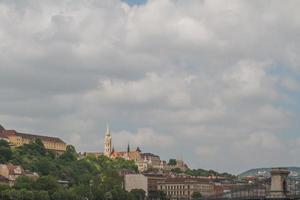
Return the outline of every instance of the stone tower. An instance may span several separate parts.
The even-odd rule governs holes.
[[[287,185],[286,180],[290,172],[289,172],[287,168],[272,168],[271,175],[271,186],[269,196],[268,194],[267,198],[271,198],[282,199],[286,198],[287,192]]]
[[[112,138],[110,134],[109,126],[107,124],[107,127],[104,140],[104,155],[109,157],[111,155],[112,149]]]

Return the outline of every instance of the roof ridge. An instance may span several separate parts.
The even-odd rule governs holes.
[[[18,132],[14,130],[5,130],[1,132],[4,133],[8,133],[8,134],[12,132],[16,135],[19,136],[24,137],[28,137],[26,138],[32,139],[36,138],[53,141],[65,143],[62,139],[58,137],[48,136],[40,135],[36,134],[22,133]]]

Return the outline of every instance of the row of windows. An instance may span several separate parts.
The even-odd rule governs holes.
[[[165,187],[161,186],[161,189],[164,189],[162,188],[172,190],[178,189],[176,190],[181,189],[189,189],[193,187],[189,185],[185,186],[187,185],[170,185],[172,186],[169,185],[167,186],[163,186]]]
[[[194,187],[197,188],[206,189],[210,189],[213,187],[210,185],[198,185]]]
[[[52,143],[44,143],[46,148],[57,149],[64,149],[65,147],[65,145],[64,144]]]
[[[185,195],[190,195],[190,191],[186,192],[182,191],[167,191],[166,194],[169,195],[178,195],[176,196],[180,195],[182,196]]]

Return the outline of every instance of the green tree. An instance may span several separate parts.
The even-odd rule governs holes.
[[[7,189],[1,192],[1,196],[3,199],[4,200],[8,200],[12,199],[12,190],[11,189]]]
[[[9,198],[15,200],[22,200],[22,195],[21,191],[13,189],[9,190]]]
[[[34,144],[32,144],[34,148],[39,154],[44,156],[46,154],[46,150],[44,145],[41,139],[37,138],[33,143]]]
[[[77,153],[74,146],[70,145],[69,144],[66,148],[66,150],[60,157],[61,160],[66,161],[68,162],[77,160]]]
[[[0,193],[3,191],[10,189],[10,187],[9,186],[4,184],[0,184]]]
[[[9,161],[12,157],[12,151],[10,147],[8,142],[4,140],[0,140],[0,163],[5,163]]]
[[[194,192],[192,195],[192,199],[195,200],[200,200],[202,198],[202,194],[199,192]]]
[[[181,172],[183,171],[179,168],[175,168],[171,170],[173,172],[177,174],[183,173]]]
[[[69,190],[59,190],[55,192],[54,192],[51,197],[52,197],[53,200],[76,200],[80,199],[79,196],[76,195],[73,191]]]
[[[54,177],[50,176],[42,176],[44,177],[40,177],[36,182],[35,187],[36,190],[42,190],[47,191],[51,194],[58,190],[60,187],[57,181]]]
[[[22,200],[34,200],[34,195],[32,191],[29,191],[25,189],[22,189],[18,192],[20,192]]]
[[[50,200],[49,193],[46,191],[41,190],[39,191],[35,191],[34,194],[34,200]]]
[[[77,194],[76,195],[84,198],[84,197],[89,199],[93,199],[90,197],[92,197],[91,192],[91,183],[90,185],[86,185],[82,184],[80,185],[76,186],[78,185],[72,187],[71,189],[73,193]]]
[[[25,176],[21,176],[17,178],[14,186],[17,189],[23,189],[32,190],[34,188],[35,184],[35,180],[33,178]]]
[[[177,163],[176,159],[169,159],[168,165],[170,165],[175,166]]]
[[[163,191],[158,191],[158,199],[163,200],[168,200],[167,196],[166,195]]]
[[[144,194],[146,194],[144,190],[140,189],[134,189],[129,192],[132,194],[132,195],[134,199],[135,200],[144,200],[146,195]]]
[[[32,171],[36,172],[41,175],[44,176],[50,175],[50,173],[54,173],[56,171],[56,167],[55,163],[52,158],[46,157],[42,157],[32,162],[29,169]]]

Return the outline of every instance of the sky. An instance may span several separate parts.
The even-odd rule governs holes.
[[[213,169],[223,172],[239,173],[254,167],[300,166],[300,104],[300,14],[298,10],[300,1],[294,0],[231,0],[227,1],[211,0],[150,0],[141,2],[137,0],[122,1],[118,0],[80,0],[76,1],[64,0],[1,0],[0,5],[0,124],[7,129],[14,129],[20,132],[34,133],[60,137],[68,143],[75,145],[77,151],[103,151],[103,140],[106,123],[110,124],[115,150],[125,150],[129,142],[133,150],[139,146],[143,152],[150,152],[160,155],[162,159],[176,158],[185,160],[191,168]]]
[[[142,5],[148,2],[146,1],[148,0],[122,0],[127,3],[131,6],[138,5]]]

